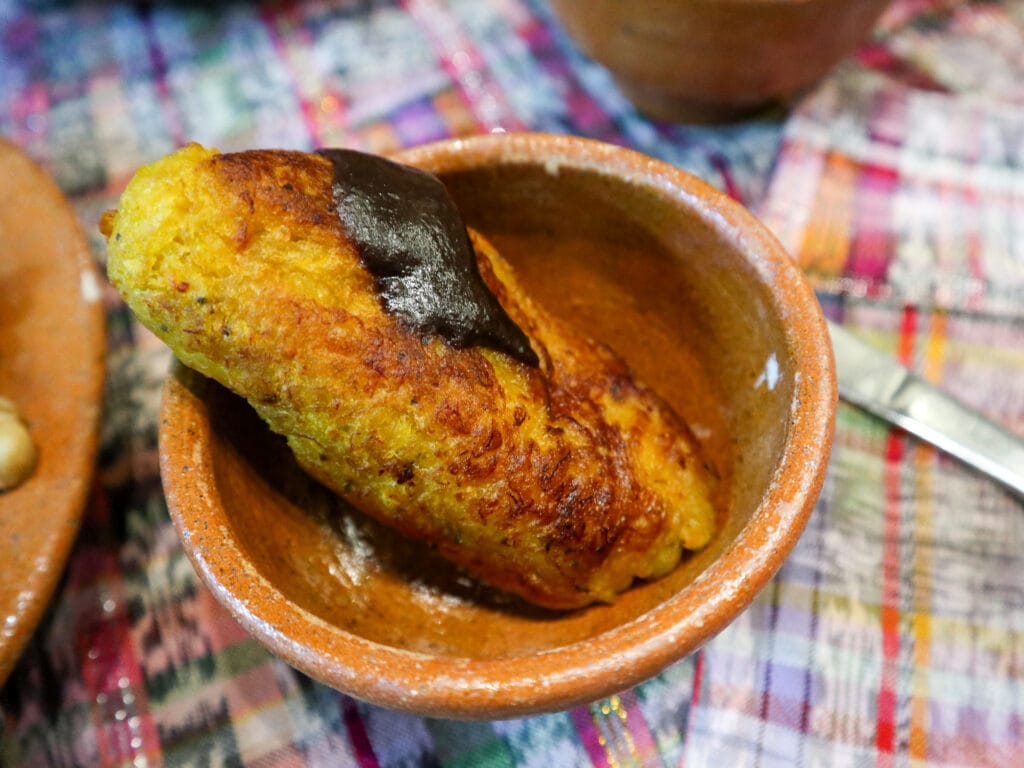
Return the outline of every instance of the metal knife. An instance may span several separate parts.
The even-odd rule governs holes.
[[[829,323],[837,372],[839,394],[842,399],[892,423],[909,433],[941,449],[1000,482],[1018,494],[1024,497],[1024,440],[951,397],[898,363],[895,359],[860,340],[849,331],[833,323]]]

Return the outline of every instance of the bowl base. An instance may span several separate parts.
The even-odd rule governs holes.
[[[618,78],[614,80],[623,94],[644,116],[658,121],[702,125],[720,125],[780,113],[790,108],[794,100],[781,98],[761,100],[743,103],[706,101],[667,92],[661,89],[634,83]]]

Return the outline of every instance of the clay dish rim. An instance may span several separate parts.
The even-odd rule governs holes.
[[[282,659],[309,675],[368,702],[412,713],[455,718],[503,718],[565,709],[632,687],[700,647],[733,619],[776,572],[802,532],[823,485],[833,433],[836,396],[834,365],[825,321],[808,282],[772,234],[746,209],[684,171],[631,150],[579,137],[526,133],[490,135],[448,140],[399,152],[395,159],[442,174],[493,166],[528,164],[556,173],[559,167],[581,169],[621,179],[669,197],[679,206],[699,211],[708,225],[746,254],[769,291],[779,315],[786,318],[784,338],[797,376],[785,451],[774,478],[748,524],[695,581],[641,617],[592,638],[526,656],[486,660],[427,655],[372,642],[337,628],[292,602],[262,576],[233,539],[229,523],[204,478],[213,478],[210,424],[200,399],[172,374],[165,386],[160,428],[160,460],[171,517],[201,578],[244,628]],[[182,462],[189,462],[191,482],[184,484],[175,479]]]
[[[0,587],[0,617],[5,618],[0,640],[0,685],[8,678],[50,604],[75,541],[92,486],[101,428],[106,342],[103,283],[76,214],[55,181],[44,168],[13,143],[0,139],[0,260],[0,288],[10,280],[10,293],[0,292],[0,329],[0,396],[14,401],[40,453],[34,471],[21,485],[0,494],[0,558],[5,562]]]

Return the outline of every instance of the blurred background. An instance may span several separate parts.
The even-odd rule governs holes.
[[[529,130],[577,134],[631,147],[690,171],[755,210],[805,269],[828,315],[1020,434],[1024,427],[1024,3],[894,0],[842,61],[780,100],[745,104],[741,115],[707,122],[654,119],[636,108],[609,69],[588,55],[544,0],[311,0],[307,2],[61,2],[0,0],[0,134],[42,164],[68,196],[102,266],[103,250],[96,223],[137,168],[192,140],[221,149],[351,147],[381,153],[450,136]],[[0,763],[13,766],[288,765],[403,766],[1024,765],[1024,515],[1017,498],[937,452],[847,406],[841,408],[829,479],[812,521],[787,564],[749,610],[704,649],[632,691],[567,712],[506,722],[464,723],[414,718],[371,707],[323,687],[271,657],[244,634],[198,582],[167,517],[156,461],[157,409],[169,352],[137,326],[112,289],[104,287],[108,340],[105,410],[96,475],[79,534],[51,607],[1,692]]]

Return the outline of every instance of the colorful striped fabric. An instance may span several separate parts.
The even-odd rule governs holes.
[[[381,151],[450,136],[525,129],[580,134],[633,147],[686,168],[751,206],[773,229],[814,281],[827,314],[1017,432],[1024,430],[1024,2],[897,0],[865,46],[794,107],[729,127],[701,128],[653,123],[634,112],[602,69],[577,53],[542,0],[331,0],[211,4],[0,1],[0,131],[46,165],[69,195],[103,262],[96,222],[137,167],[192,139],[224,149],[334,145]],[[51,609],[1,693],[0,764],[12,766],[538,766],[1024,766],[1024,504],[944,455],[847,406],[840,407],[833,459],[822,499],[795,551],[751,607],[705,648],[631,691],[566,712],[517,720],[469,723],[412,717],[364,704],[318,684],[269,655],[241,630],[198,581],[169,522],[156,463],[157,409],[169,355],[107,289],[108,377],[101,455],[83,526]]]
[[[881,44],[868,47],[820,87],[788,122],[770,192],[761,212],[823,291],[965,311],[1018,315],[1024,298],[1024,243],[1020,236],[1021,159],[1024,154],[1024,36],[1015,4],[954,5],[951,9],[914,16]]]

